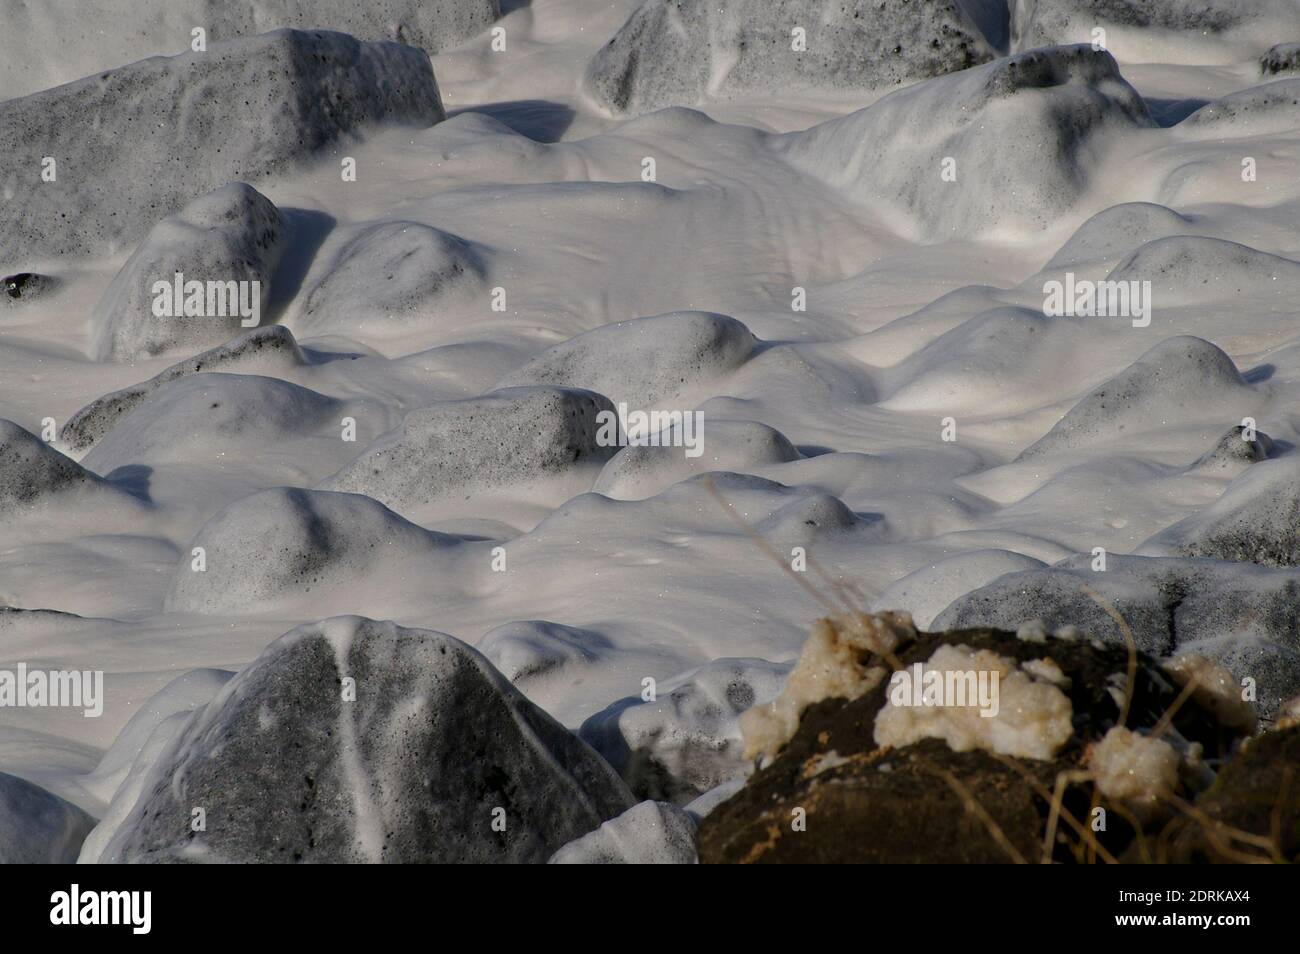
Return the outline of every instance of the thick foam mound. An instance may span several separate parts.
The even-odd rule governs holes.
[[[716,421],[706,418],[700,427],[698,456],[690,457],[686,446],[629,446],[619,451],[604,467],[593,489],[615,499],[634,500],[651,497],[677,482],[703,472],[714,471],[744,472],[758,468],[800,459],[800,454],[784,435],[774,429],[753,421]]]
[[[660,409],[694,387],[710,383],[742,366],[753,354],[758,341],[743,323],[727,316],[705,312],[678,312],[605,325],[549,348],[527,364],[506,376],[497,386],[556,385],[592,390],[607,397],[616,404],[626,403],[631,410]]]
[[[1083,223],[1045,266],[1045,270],[1061,269],[1073,265],[1114,260],[1155,239],[1187,233],[1193,230],[1192,219],[1162,205],[1146,202],[1132,202],[1115,205],[1096,214]]]
[[[207,371],[263,373],[277,376],[309,363],[288,328],[272,325],[248,330],[226,343],[171,366],[147,381],[107,394],[76,412],[63,426],[59,437],[73,451],[83,451],[91,447],[122,418],[165,384],[182,377]]]
[[[95,354],[99,360],[134,360],[181,349],[192,351],[218,345],[249,327],[248,322],[260,321],[270,298],[272,276],[285,247],[289,227],[271,202],[246,183],[233,183],[199,198],[154,226],[114,279],[95,310],[96,335]]]
[[[1221,663],[1239,680],[1250,678],[1257,684],[1259,709],[1267,715],[1300,690],[1300,642],[1294,620],[1300,573],[1217,561],[1111,555],[1104,571],[1093,571],[1091,555],[1076,557],[1049,568],[1012,573],[958,599],[933,620],[935,631],[988,626],[1012,630],[1037,620],[1049,631],[1075,626],[1082,635],[1123,645],[1123,634],[1103,603],[1117,611],[1131,629],[1139,650],[1163,656],[1194,652]]]
[[[468,242],[434,228],[410,222],[390,222],[368,228],[344,246],[332,268],[308,294],[297,324],[302,330],[317,334],[363,335],[407,330],[436,321],[438,308],[450,301],[461,301],[483,289],[486,270],[481,252]]]
[[[193,718],[155,765],[141,797],[103,855],[104,861],[313,862],[544,862],[558,849],[634,804],[621,780],[595,753],[520,694],[476,651],[450,636],[351,616],[299,627],[274,642]],[[191,830],[193,806],[205,808],[206,831]]]
[[[1111,281],[1150,281],[1152,285],[1152,309],[1159,309],[1163,303],[1196,302],[1262,295],[1288,301],[1300,294],[1300,263],[1233,242],[1214,238],[1180,235],[1154,240],[1140,247],[1118,264],[1106,278]]]
[[[1103,28],[1105,45],[1126,61],[1173,63],[1203,63],[1228,51],[1258,50],[1264,44],[1300,28],[1300,14],[1291,0],[1253,0],[1248,5],[1229,0],[1022,0],[1012,5],[1012,47],[1019,50],[1054,44],[1092,41],[1094,29]]]
[[[425,127],[445,118],[429,58],[423,51],[391,43],[363,43],[338,32],[280,30],[250,38],[212,44],[207,51],[145,60],[27,97],[0,102],[0,186],[7,199],[0,206],[0,262],[33,255],[94,253],[139,239],[158,220],[181,209],[194,198],[229,182],[274,174],[312,156],[368,123],[393,122]],[[53,181],[41,181],[45,156],[55,160]]]
[[[1025,308],[1003,307],[980,313],[930,343],[890,372],[891,376],[906,382],[879,405],[890,410],[952,414],[963,412],[978,415],[1014,413],[1025,406],[1025,393],[1033,393],[1043,404],[1076,391],[1085,381],[1086,369],[1080,368],[1076,357],[1088,341],[1090,328],[1083,320],[1065,317],[1050,317]]]
[[[610,403],[598,393],[558,387],[522,387],[497,390],[479,398],[441,402],[409,412],[400,427],[377,439],[356,460],[322,484],[325,489],[361,492],[401,511],[422,506],[448,494],[471,494],[476,488],[505,486],[563,473],[579,466],[604,462],[616,449],[598,442],[599,412],[615,413]]]
[[[1143,545],[1140,552],[1147,553],[1204,557],[1274,566],[1300,566],[1300,464],[1293,456],[1261,462],[1251,467],[1233,481],[1213,505],[1162,532]],[[1237,443],[1252,446],[1238,436]]]
[[[611,645],[604,637],[590,631],[542,620],[514,621],[488,631],[476,647],[513,685],[525,687],[538,679],[559,675],[580,678],[577,674],[597,661]]]
[[[0,5],[7,31],[0,39],[0,99],[23,96],[149,56],[170,55],[191,46],[196,25],[205,29],[207,43],[244,37],[279,28],[336,30],[369,41],[387,40],[418,47],[431,55],[482,31],[500,14],[498,0],[369,0],[361,5],[340,0],[244,0],[236,4],[213,0],[101,0],[96,17],[88,17],[74,8],[37,0],[5,0]],[[112,29],[105,29],[105,17],[112,20]]]
[[[1051,453],[1068,452],[1177,426],[1197,426],[1206,430],[1207,441],[1227,427],[1239,422],[1258,400],[1254,391],[1242,378],[1231,358],[1212,343],[1190,336],[1177,336],[1158,343],[1133,364],[1084,397],[1045,435],[1019,455],[1023,461]]]
[[[94,819],[72,804],[33,784],[13,775],[0,772],[0,864],[12,865],[33,864],[68,864],[76,861],[82,843],[95,824]]]
[[[1124,81],[1111,54],[1081,45],[1033,50],[894,92],[865,109],[785,137],[781,144],[794,164],[846,192],[852,198],[905,218],[918,238],[929,241],[980,235],[999,230],[1040,231],[1067,213],[1090,185],[1090,165],[1116,136],[1154,125],[1140,96]],[[1017,183],[1013,202],[1006,193],[1008,182]]]
[[[1043,561],[1005,550],[976,550],[950,556],[908,574],[890,585],[871,603],[870,612],[903,611],[909,613],[918,629],[927,630],[937,615],[959,597],[1010,573],[1044,567]]]
[[[195,535],[173,575],[163,608],[169,611],[209,614],[245,614],[269,610],[291,601],[310,604],[313,609],[334,612],[340,607],[384,608],[387,587],[398,587],[421,572],[432,572],[431,557],[456,545],[453,538],[417,527],[374,500],[358,495],[279,487],[243,498],[212,517]],[[194,547],[203,549],[203,570],[195,569]]]
[[[1270,436],[1258,431],[1252,433],[1240,425],[1228,430],[1215,445],[1203,454],[1192,466],[1191,470],[1221,474],[1236,475],[1250,465],[1267,459],[1274,454],[1275,446]]]
[[[989,0],[850,0],[830,15],[812,0],[646,0],[589,63],[584,86],[595,100],[611,111],[638,113],[673,105],[697,105],[708,99],[724,99],[743,94],[828,89],[878,89],[957,71],[991,59],[1006,30]]]
[[[601,825],[598,829],[563,847],[548,862],[553,864],[697,864],[695,846],[696,823],[685,811],[670,803],[645,801]]]
[[[761,535],[779,549],[786,550],[795,546],[805,547],[839,537],[855,534],[863,538],[877,538],[885,529],[883,521],[878,515],[871,519],[857,515],[838,497],[824,493],[804,493],[779,508],[756,524],[756,529]]]
[[[790,664],[776,664],[757,659],[720,659],[658,687],[656,700],[646,702],[639,696],[619,701],[585,721],[579,733],[616,768],[639,797],[664,799],[683,804],[724,782],[744,775],[747,769],[738,719],[740,714],[754,705],[770,701],[779,693]]]
[[[187,375],[164,384],[121,418],[83,459],[86,466],[100,473],[110,474],[118,467],[140,464],[220,462],[223,456],[253,453],[252,447],[280,444],[317,433],[327,426],[335,427],[343,415],[344,403],[300,386],[271,377],[217,373]]]

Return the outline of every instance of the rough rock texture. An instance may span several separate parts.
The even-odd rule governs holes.
[[[790,666],[753,659],[721,659],[662,686],[655,702],[644,702],[639,696],[623,699],[585,721],[579,734],[612,764],[639,797],[668,800],[682,805],[716,786],[745,774],[748,768],[738,722],[740,713],[777,695]]]
[[[785,137],[777,144],[797,166],[838,188],[851,198],[899,218],[899,226],[921,242],[1005,232],[1033,233],[1059,220],[1089,188],[1094,156],[1116,138],[1154,125],[1143,100],[1123,78],[1112,56],[1080,44],[1034,50],[896,91],[862,110]],[[954,181],[941,180],[946,160],[955,160]],[[1008,181],[1017,183],[1015,202],[1002,200]]]
[[[1199,425],[1205,430],[1207,442],[1231,425],[1240,424],[1243,415],[1257,405],[1257,395],[1243,379],[1230,357],[1212,343],[1190,336],[1178,336],[1161,341],[1124,370],[1086,395],[1045,435],[1021,453],[1019,460],[1030,460],[1049,454],[1085,449],[1102,442],[1114,441],[1177,425]]]
[[[99,360],[134,360],[181,349],[192,351],[218,345],[246,330],[240,313],[241,299],[257,305],[259,323],[266,320],[273,274],[287,243],[289,227],[274,204],[246,183],[232,183],[189,203],[182,211],[157,223],[120,270],[95,309],[96,353]],[[155,283],[162,282],[171,290],[178,272],[185,282],[259,282],[258,296],[225,287],[224,314],[192,316],[176,312],[173,293],[164,292],[174,314],[161,316],[155,313]]]
[[[1295,33],[1300,27],[1300,13],[1290,0],[1253,0],[1248,5],[1228,0],[1021,0],[1013,5],[1011,28],[1013,49],[1019,49],[1090,40],[1093,28],[1102,27],[1107,31],[1106,43],[1132,59],[1147,51],[1140,45],[1147,37],[1165,56],[1157,62],[1196,62],[1206,49],[1195,42],[1207,38],[1221,43],[1235,39],[1247,46],[1255,46],[1259,39]]]
[[[22,256],[101,253],[140,239],[156,222],[218,186],[280,172],[373,123],[390,122],[426,127],[445,118],[429,58],[423,51],[391,43],[363,43],[338,32],[280,30],[250,38],[211,44],[207,51],[146,60],[0,105],[0,263]],[[43,157],[55,159],[56,181],[42,181]]]
[[[96,16],[88,17],[76,9],[39,0],[0,0],[0,14],[7,29],[0,41],[0,99],[26,95],[78,79],[87,72],[109,69],[150,56],[174,54],[192,46],[192,28],[204,27],[208,44],[283,28],[336,30],[369,41],[394,41],[421,49],[431,55],[481,32],[500,15],[498,0],[370,0],[361,4],[340,0],[189,0],[96,0]],[[104,29],[104,18],[111,18],[113,29]],[[59,49],[60,56],[48,55],[51,49]]]
[[[543,862],[563,846],[630,808],[634,799],[603,760],[515,690],[480,654],[451,636],[353,617],[340,617],[295,629],[275,642],[195,715],[155,766],[139,801],[107,849],[104,860],[268,862]],[[205,808],[206,831],[191,830],[192,810]]]
[[[710,98],[726,99],[741,94],[795,90],[883,88],[968,68],[992,59],[1005,36],[1005,7],[1000,18],[995,3],[984,0],[850,0],[830,12],[810,0],[646,0],[593,59],[586,70],[585,87],[595,100],[610,111],[638,113],[673,105],[694,105]],[[805,30],[806,48],[796,52],[793,29]]]
[[[14,308],[46,296],[55,291],[61,283],[59,279],[48,275],[29,272],[20,272],[0,278],[0,307]]]
[[[365,597],[360,581],[367,576],[402,580],[415,560],[455,546],[456,539],[415,526],[368,496],[278,487],[240,499],[211,518],[192,539],[174,573],[163,605],[167,611],[202,613],[248,613],[270,608],[289,598],[312,599],[317,604],[332,597],[345,598],[351,590],[358,601]],[[190,554],[196,546],[205,550],[206,569],[195,572]]]
[[[321,485],[326,489],[350,491],[374,497],[400,512],[451,494],[470,495],[476,488],[506,485],[559,474],[573,467],[607,460],[617,448],[598,445],[596,416],[603,410],[613,412],[611,404],[598,393],[558,387],[503,388],[478,398],[441,402],[409,412],[398,429],[381,436],[350,464]]]
[[[587,389],[606,396],[615,404],[626,403],[630,410],[672,409],[673,399],[696,384],[713,382],[744,364],[754,353],[758,341],[743,323],[727,316],[705,312],[678,312],[608,324],[553,346],[502,379],[497,386],[552,385]]]
[[[62,427],[59,438],[74,452],[88,450],[122,418],[165,384],[184,376],[206,372],[268,373],[274,376],[309,363],[289,330],[283,326],[269,325],[245,331],[228,342],[171,366],[147,381],[104,395],[76,412]]]
[[[1286,567],[1300,566],[1300,464],[1293,456],[1278,460],[1259,462],[1235,479],[1212,505],[1158,534],[1140,548],[1143,553],[1208,557],[1231,561]],[[1237,444],[1253,446],[1237,437]]]
[[[37,786],[13,775],[0,772],[0,864],[68,864],[76,860],[82,843],[95,824],[94,819],[81,809]]]
[[[1266,75],[1300,71],[1300,43],[1280,43],[1270,48],[1260,61],[1261,72]]]
[[[1148,849],[1154,860],[1175,863],[1237,863],[1253,860],[1293,863],[1300,862],[1300,728],[1294,724],[1255,738],[1224,768],[1209,791],[1197,801],[1197,807],[1212,821],[1199,825],[1195,819],[1179,818],[1169,836]],[[1271,841],[1271,847],[1248,843],[1241,834]],[[1129,852],[1144,861],[1136,851]]]
[[[695,848],[696,825],[692,817],[676,806],[666,802],[644,801],[617,817],[604,823],[597,829],[563,847],[548,861],[552,864],[692,864],[698,861]]]
[[[48,502],[52,498],[65,492],[91,488],[107,488],[101,478],[52,448],[37,437],[11,421],[0,419],[0,515]]]
[[[887,680],[852,701],[830,697],[807,708],[790,743],[739,792],[701,819],[698,846],[702,863],[764,862],[990,863],[1040,860],[1052,788],[1059,772],[1081,768],[1089,751],[1118,721],[1127,681],[1128,653],[1124,648],[1056,638],[1020,639],[1010,633],[982,629],[918,635],[894,650],[904,668],[930,658],[940,645],[965,646],[1038,667],[1049,659],[1059,671],[1074,714],[1074,737],[1049,760],[999,757],[982,748],[955,753],[940,739],[929,738],[901,748],[880,748],[874,739],[876,715],[886,703],[891,686]],[[1181,785],[1189,795],[1209,784],[1198,765],[1225,757],[1241,737],[1240,732],[1219,722],[1196,698],[1190,698],[1174,713],[1168,737],[1184,747],[1201,744],[1200,760],[1190,759]],[[1150,656],[1139,656],[1126,725],[1147,733],[1178,696],[1178,683]],[[1107,830],[1098,836],[1101,847],[1116,855],[1133,840],[1133,830],[1118,810],[1109,811]],[[1072,819],[1087,818],[1093,786],[1077,782],[1068,788],[1063,804]],[[1052,859],[1074,861],[1080,833],[1063,819]],[[988,815],[988,822],[967,807],[972,800]]]
[[[1123,616],[1141,650],[1161,655],[1193,651],[1221,663],[1239,679],[1249,677],[1257,681],[1259,710],[1267,715],[1300,690],[1300,572],[1215,561],[1109,555],[1104,572],[1093,572],[1090,555],[1072,558],[1053,567],[1010,574],[960,598],[936,617],[932,625],[937,629],[991,626],[1012,629],[1037,619],[1050,630],[1073,625],[1089,636],[1122,645],[1124,636],[1115,621],[1086,591],[1093,590]]]

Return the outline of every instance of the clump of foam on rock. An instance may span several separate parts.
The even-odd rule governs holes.
[[[1100,792],[1108,798],[1143,808],[1152,808],[1177,790],[1179,782],[1180,754],[1168,741],[1115,725],[1089,751],[1086,764]]]
[[[780,695],[770,703],[751,708],[739,718],[744,739],[746,758],[775,755],[794,735],[804,710],[814,702],[837,697],[853,700],[875,688],[885,678],[886,670],[880,663],[880,657],[887,657],[902,640],[914,638],[916,631],[909,616],[901,613],[859,614],[834,616],[817,621]]]
[[[965,705],[956,705],[953,699],[942,699],[935,705],[895,704],[892,693],[875,719],[874,739],[880,746],[903,747],[926,738],[942,739],[956,753],[979,749],[1016,757],[1051,760],[1073,735],[1073,707],[1068,697],[1055,685],[1057,674],[1041,668],[1017,668],[1016,661],[987,650],[944,644],[936,649],[921,671],[956,675],[958,679],[988,673],[987,679],[997,678],[997,707],[994,715],[981,708],[973,692],[969,694]]]

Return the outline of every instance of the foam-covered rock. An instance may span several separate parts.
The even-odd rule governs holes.
[[[8,0],[1,6],[9,37],[0,50],[0,99],[26,95],[149,56],[169,55],[191,46],[193,27],[203,26],[208,43],[253,35],[278,28],[337,30],[367,41],[393,41],[422,49],[431,55],[479,33],[500,15],[499,0],[371,0],[363,4],[334,0],[244,0],[236,5],[219,0],[136,0],[112,5],[112,29],[106,29],[101,18],[86,17],[77,10],[36,0]]]
[[[1110,54],[1081,45],[1033,50],[899,90],[860,111],[784,137],[777,145],[797,166],[842,190],[849,197],[897,217],[905,230],[921,240],[934,241],[1010,231],[1016,233],[1041,231],[1064,216],[1089,188],[1095,155],[1128,133],[1154,125],[1140,96],[1127,84]],[[955,181],[942,180],[946,160],[955,160]],[[1015,182],[1014,197],[1007,185]]]
[[[638,113],[673,105],[695,105],[712,98],[724,99],[743,94],[826,89],[879,89],[960,70],[992,59],[1005,37],[1005,23],[989,0],[851,0],[830,15],[808,0],[646,0],[589,63],[584,82],[589,95],[610,111]],[[803,29],[806,48],[796,51],[794,29]]]
[[[1266,75],[1300,71],[1300,41],[1290,43],[1279,43],[1270,48],[1260,61],[1261,72]]]
[[[1210,342],[1191,336],[1178,336],[1166,339],[1150,349],[1134,363],[1078,401],[1054,427],[1019,456],[1025,461],[1049,454],[1078,450],[1175,426],[1198,426],[1206,429],[1206,440],[1241,419],[1257,403],[1257,395],[1241,376],[1231,358]]]
[[[1004,307],[981,312],[934,340],[891,370],[891,377],[903,382],[879,406],[890,410],[910,412],[930,412],[943,416],[962,412],[977,415],[1013,414],[1024,407],[1026,393],[1033,393],[1046,404],[1054,392],[1068,394],[1083,383],[1086,369],[1080,368],[1076,357],[1088,340],[1090,327],[1078,318],[1049,316],[1026,308]]]
[[[1122,644],[1123,634],[1115,620],[1089,592],[1096,594],[1123,617],[1140,649],[1163,657],[1192,651],[1221,663],[1239,679],[1252,678],[1257,685],[1259,709],[1267,715],[1300,690],[1300,632],[1296,628],[1295,609],[1300,592],[1300,572],[1210,560],[1109,555],[1105,571],[1093,571],[1091,555],[1072,558],[1052,567],[1009,574],[952,602],[931,624],[936,630],[990,625],[1011,630],[1038,620],[1050,631],[1073,626],[1083,635]]]
[[[801,459],[798,450],[777,430],[754,421],[730,421],[706,419],[700,427],[700,455],[691,457],[684,446],[629,446],[621,449],[605,466],[592,489],[615,499],[632,500],[653,496],[672,484],[703,472],[714,471],[740,472]]]
[[[1284,300],[1300,292],[1300,263],[1237,243],[1208,237],[1178,235],[1154,240],[1140,247],[1116,265],[1107,277],[1109,281],[1133,282],[1151,281],[1157,308],[1162,303],[1216,299],[1233,299],[1243,296],[1272,295]]]
[[[1257,463],[1232,481],[1219,499],[1204,510],[1163,531],[1142,546],[1140,552],[1203,557],[1273,566],[1300,566],[1300,465],[1293,456]],[[1238,436],[1237,443],[1250,446]]]
[[[1295,31],[1300,19],[1291,0],[1257,0],[1247,5],[1228,0],[1020,0],[1012,6],[1012,48],[1025,49],[1053,44],[1091,41],[1093,29],[1104,28],[1106,45],[1125,60],[1170,63],[1203,63],[1208,51],[1225,48],[1258,49],[1260,41]]]
[[[351,616],[299,627],[274,642],[194,716],[155,765],[141,797],[103,855],[104,861],[317,862],[544,862],[560,848],[631,807],[634,801],[615,773],[595,753],[515,690],[479,653],[450,636]],[[196,807],[205,809],[205,831],[195,832],[190,824]]]
[[[1267,459],[1273,455],[1275,446],[1271,438],[1262,432],[1255,431],[1252,437],[1245,427],[1238,425],[1228,430],[1213,447],[1206,451],[1192,466],[1191,470],[1200,472],[1236,475],[1250,465]]]
[[[126,778],[158,726],[176,713],[188,713],[207,704],[235,673],[227,670],[206,668],[188,671],[170,681],[140,706],[122,729],[93,772],[82,779],[82,785],[107,800],[111,799]]]
[[[127,465],[219,461],[223,455],[245,453],[252,444],[281,444],[334,426],[342,414],[342,402],[292,383],[264,376],[202,373],[182,377],[163,385],[117,422],[110,432],[82,459],[86,466],[105,474]]]
[[[928,629],[935,617],[959,597],[992,582],[1006,574],[1044,567],[1043,561],[1009,551],[984,549],[955,554],[914,571],[890,584],[871,604],[871,612],[904,611],[910,614],[916,626],[922,630]]]
[[[0,419],[0,514],[11,515],[60,499],[67,500],[69,495],[97,492],[113,495],[121,494],[100,477],[54,449],[37,437],[11,421]]]
[[[430,570],[429,564],[421,562],[455,545],[455,539],[415,526],[376,501],[361,495],[278,487],[240,499],[213,516],[192,539],[174,573],[163,606],[169,611],[209,614],[240,614],[263,611],[295,599],[327,612],[346,606],[379,610],[384,604],[383,583],[399,583],[418,569]],[[196,570],[191,554],[198,547],[203,548],[205,570]]]
[[[361,335],[409,330],[435,321],[438,309],[451,301],[460,301],[483,289],[486,270],[482,252],[470,243],[435,228],[411,222],[390,222],[370,227],[349,241],[340,251],[333,266],[308,294],[297,322],[302,330],[317,334]]]
[[[135,360],[182,349],[192,351],[223,343],[250,326],[240,322],[264,319],[271,293],[272,276],[287,243],[289,227],[274,204],[246,183],[232,183],[189,203],[184,209],[156,224],[120,270],[95,309],[96,338],[95,353],[100,360]],[[173,288],[178,272],[185,282],[205,282],[203,315],[191,315],[176,307]],[[222,297],[209,300],[205,289],[208,282],[222,282]],[[159,315],[155,306],[161,295],[166,298],[166,314]],[[239,313],[245,303],[257,314],[247,319]],[[257,282],[256,296],[251,285],[241,292],[240,284]]]
[[[611,645],[604,637],[590,631],[542,620],[508,622],[489,631],[478,644],[479,651],[515,686],[526,686],[537,679],[563,674],[573,676],[576,671],[595,663]]]
[[[504,388],[478,398],[440,402],[408,412],[399,428],[378,438],[351,463],[321,485],[326,489],[350,491],[373,497],[400,511],[421,506],[449,494],[468,495],[476,488],[503,486],[559,474],[581,465],[598,464],[608,459],[617,448],[598,443],[599,412],[615,410],[603,396],[587,391],[555,387]]]
[[[289,329],[278,325],[269,325],[246,331],[224,344],[173,365],[146,381],[102,396],[79,410],[63,425],[59,438],[73,451],[88,450],[121,419],[162,386],[181,377],[206,372],[234,372],[268,374],[277,377],[309,363]]]
[[[394,43],[363,43],[339,32],[280,30],[265,35],[210,44],[207,51],[143,60],[40,93],[0,103],[0,262],[23,255],[100,253],[140,238],[160,219],[181,209],[192,199],[232,181],[250,180],[284,171],[373,123],[390,122],[426,127],[445,117],[427,53]],[[55,181],[42,181],[43,157],[55,158]]]
[[[705,312],[677,312],[605,325],[547,349],[531,361],[503,378],[498,386],[553,385],[587,389],[606,396],[615,404],[626,403],[631,410],[662,409],[685,391],[713,382],[740,367],[753,355],[758,341],[744,324],[729,316]]]
[[[757,532],[780,550],[788,550],[794,546],[809,546],[826,540],[853,534],[879,536],[885,529],[883,518],[876,515],[860,516],[853,511],[838,497],[824,493],[805,493],[782,505],[755,525]]]
[[[67,864],[76,860],[82,843],[96,822],[86,812],[40,787],[8,773],[0,772],[0,864],[10,865],[33,864]]]
[[[1176,129],[1181,133],[1198,138],[1237,137],[1289,131],[1294,128],[1296,107],[1300,104],[1300,78],[1287,78],[1240,90],[1206,104],[1187,117]]]
[[[13,308],[38,300],[53,293],[61,283],[58,278],[45,274],[29,272],[20,272],[0,278],[0,307]]]
[[[696,823],[685,811],[670,803],[645,801],[601,825],[598,829],[564,846],[549,859],[550,864],[697,864],[695,846]]]
[[[655,701],[644,701],[638,696],[620,701],[584,721],[579,734],[616,767],[638,797],[664,799],[683,804],[726,781],[745,775],[747,768],[738,720],[740,714],[756,704],[769,701],[778,694],[790,666],[756,659],[719,659],[660,687]]]
[[[1188,233],[1193,227],[1191,218],[1159,204],[1147,202],[1129,202],[1115,205],[1095,214],[1081,225],[1045,266],[1045,270],[1061,269],[1068,266],[1116,259],[1155,239]]]

